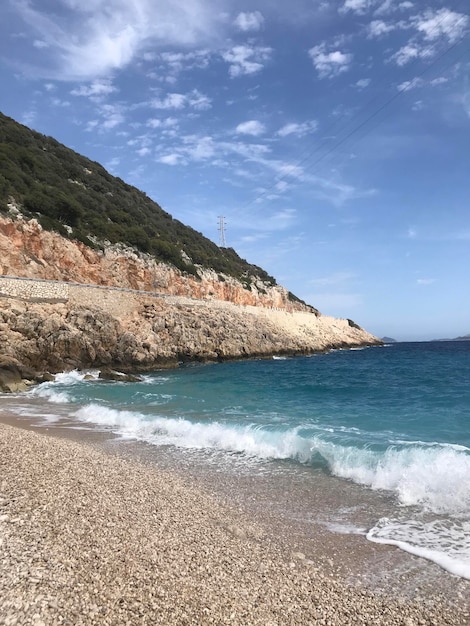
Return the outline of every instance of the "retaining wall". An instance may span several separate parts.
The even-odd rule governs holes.
[[[10,297],[33,301],[60,302],[66,302],[69,298],[69,285],[66,283],[51,281],[46,281],[35,279],[19,278],[0,276],[0,297]]]

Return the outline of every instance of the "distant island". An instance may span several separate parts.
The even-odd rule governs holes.
[[[433,341],[441,341],[439,342],[446,341],[470,341],[470,334],[465,334],[467,335],[457,337],[455,338],[449,338],[437,339]]]
[[[385,336],[380,339],[385,343],[396,343],[397,341],[396,339],[389,337]]]

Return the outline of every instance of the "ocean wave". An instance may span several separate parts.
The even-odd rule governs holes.
[[[37,387],[33,388],[30,393],[31,396],[44,399],[53,404],[66,404],[74,401],[70,393],[66,391],[59,391],[53,387],[50,383],[44,383]]]
[[[46,385],[72,385],[82,383],[86,375],[87,376],[91,376],[95,379],[98,379],[98,371],[92,370],[73,370],[66,372],[62,372],[55,375],[55,379],[54,383],[43,383]]]
[[[253,425],[237,425],[220,422],[197,422],[186,419],[142,414],[137,412],[118,410],[95,404],[88,404],[75,412],[75,417],[80,420],[102,425],[127,438],[134,438],[158,445],[173,445],[185,448],[208,449],[240,453],[259,459],[290,459],[305,464],[320,464],[328,467],[332,474],[347,479],[376,490],[384,490],[394,493],[402,505],[418,505],[425,510],[456,515],[470,515],[470,455],[447,446],[409,446],[402,448],[394,446],[381,451],[341,444],[327,440],[329,433],[311,435],[312,430],[304,426],[282,430]]]
[[[201,449],[206,448],[241,453],[262,459],[295,459],[302,463],[309,462],[311,455],[309,441],[298,435],[299,427],[283,432],[281,438],[278,431],[270,431],[254,425],[230,426],[217,422],[204,423],[191,421],[183,418],[168,418],[156,416],[149,416],[129,411],[122,411],[95,404],[89,404],[75,412],[74,416],[81,420],[110,427],[123,437],[140,439],[159,445],[174,445],[180,447]]]
[[[446,445],[442,447],[390,447],[381,452],[337,445],[317,440],[316,447],[321,455],[326,459],[333,474],[348,479],[376,490],[385,490],[395,493],[401,505],[420,505],[423,509],[437,513],[449,513],[455,515],[470,515],[470,456],[464,452],[450,448]]]
[[[470,580],[470,521],[437,520],[426,523],[415,520],[405,520],[382,518],[365,536],[372,542],[396,546],[405,551],[432,561],[453,574]]]

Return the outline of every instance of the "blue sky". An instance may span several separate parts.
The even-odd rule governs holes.
[[[470,334],[470,23],[468,0],[303,0],[250,2],[223,0],[3,0],[0,9],[0,111],[35,129],[54,137],[146,192],[171,214],[218,242],[218,216],[225,216],[227,244],[251,262],[261,265],[294,293],[327,314],[352,318],[378,336],[388,335],[401,339],[427,339]]]

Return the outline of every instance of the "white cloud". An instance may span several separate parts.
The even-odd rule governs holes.
[[[399,49],[391,58],[396,62],[399,67],[403,66],[413,59],[414,59],[420,56],[420,52],[419,48],[414,45],[408,44]]]
[[[100,109],[102,114],[104,118],[102,125],[103,128],[108,130],[114,128],[124,122],[125,119],[122,108],[118,105],[108,104],[103,104]]]
[[[408,91],[412,89],[422,87],[425,83],[425,82],[422,78],[416,77],[416,78],[406,81],[398,85],[398,89],[400,92],[403,91]]]
[[[188,52],[164,52],[158,55],[156,53],[143,55],[144,60],[152,63],[154,67],[153,71],[148,74],[149,77],[171,83],[175,82],[177,77],[181,72],[196,69],[204,69],[208,67],[212,53],[206,49],[201,49]]]
[[[301,137],[313,132],[317,129],[318,125],[316,121],[309,121],[311,122],[297,123],[289,123],[280,128],[277,132],[277,136],[284,137],[291,135],[293,135],[297,137]]]
[[[362,14],[366,12],[366,11],[372,4],[371,0],[345,0],[344,4],[340,9],[340,11],[345,13],[350,11],[354,13]]]
[[[24,28],[30,27],[31,38],[45,43],[53,53],[39,58],[36,69],[43,75],[65,80],[91,79],[108,74],[113,70],[125,67],[139,54],[153,46],[177,46],[207,44],[222,37],[223,10],[228,1],[220,0],[217,11],[207,0],[188,0],[182,1],[166,0],[95,0],[91,2],[79,2],[75,0],[56,0],[59,7],[49,8],[43,2],[39,10],[31,0],[23,0],[10,4],[23,21]],[[54,66],[49,60],[54,58]]]
[[[447,77],[441,76],[439,77],[438,77],[429,81],[429,84],[432,86],[439,86],[439,85],[447,83],[449,79]]]
[[[320,78],[331,78],[348,70],[352,60],[352,55],[348,53],[344,53],[338,50],[326,52],[326,46],[324,43],[314,47],[309,50],[309,55],[311,58],[315,68],[318,72]]]
[[[185,153],[191,160],[199,161],[208,159],[215,155],[217,151],[216,146],[212,138],[207,136],[200,137],[198,136],[187,136],[183,138],[183,143],[186,144]]]
[[[197,90],[198,89],[194,89],[193,91],[188,94],[187,99],[188,105],[193,108],[197,110],[207,110],[211,108],[211,99]]]
[[[373,20],[369,25],[367,29],[369,38],[378,38],[395,30],[396,26],[392,24],[387,23],[381,20]]]
[[[72,104],[68,101],[62,100],[59,98],[51,98],[51,103],[53,106],[60,107],[67,107],[71,105]]]
[[[415,35],[390,58],[399,66],[403,66],[413,59],[426,59],[434,56],[439,50],[439,45],[443,40],[447,44],[454,44],[465,34],[470,24],[470,17],[444,8],[436,11],[428,10],[421,14],[414,16],[407,22],[397,24],[401,28],[407,29],[411,28],[416,31]]]
[[[88,121],[85,128],[86,132],[91,132],[95,130],[99,125],[99,120],[96,119]]]
[[[176,110],[184,108],[187,100],[186,96],[184,94],[174,93],[169,93],[163,98],[156,98],[151,101],[151,106],[156,109],[160,109],[165,110],[170,109],[174,109]]]
[[[170,165],[176,165],[180,163],[182,159],[181,155],[177,153],[171,153],[173,154],[168,154],[161,157],[157,159],[159,163]]]
[[[87,85],[83,85],[77,88],[73,89],[70,93],[75,96],[79,96],[88,97],[94,100],[100,100],[105,96],[117,91],[117,88],[113,86],[110,80],[94,80],[91,84]]]
[[[245,75],[255,74],[263,69],[265,64],[271,58],[272,49],[268,47],[260,47],[244,45],[239,45],[232,48],[222,54],[222,58],[230,65],[229,70],[229,75],[233,78]]]
[[[151,153],[151,149],[147,147],[143,147],[138,150],[137,149],[137,154],[142,157],[147,156]]]
[[[237,17],[234,22],[235,26],[239,29],[244,32],[253,31],[259,31],[263,25],[264,21],[263,15],[258,11],[250,12],[241,12]]]
[[[186,94],[176,93],[168,93],[165,97],[153,99],[150,103],[153,109],[168,110],[181,110],[187,107],[199,110],[206,110],[211,108],[211,99],[196,89]]]
[[[266,130],[264,124],[255,120],[251,120],[240,124],[236,127],[235,132],[239,134],[245,134],[253,136],[259,136],[265,133]]]
[[[410,80],[404,82],[398,85],[398,91],[408,91],[412,89],[419,88],[426,86],[436,87],[443,84],[447,83],[449,79],[446,77],[441,76],[426,82],[423,78],[419,77],[414,78]]]
[[[428,10],[421,15],[413,18],[412,22],[414,26],[419,32],[423,34],[426,40],[433,41],[443,37],[447,39],[450,43],[454,43],[463,36],[470,22],[470,18],[466,15],[460,14],[445,8],[436,11]]]
[[[364,89],[368,87],[371,82],[371,79],[369,78],[365,78],[367,79],[361,79],[357,81],[355,85],[360,89]]]
[[[152,118],[147,121],[147,126],[151,128],[170,128],[178,126],[178,122],[176,118],[169,117],[162,120],[163,119]]]
[[[343,5],[339,9],[339,13],[346,13],[351,12],[357,15],[363,15],[369,11],[378,16],[381,15],[393,13],[397,11],[404,11],[410,9],[414,6],[413,3],[407,0],[397,4],[396,0],[345,0]]]

